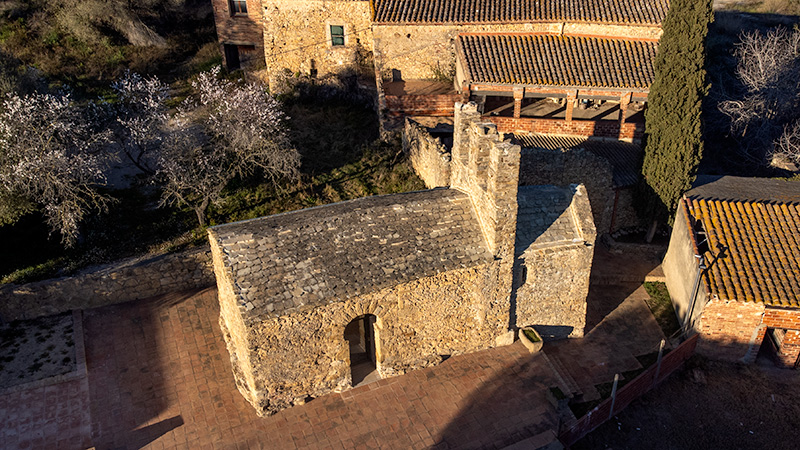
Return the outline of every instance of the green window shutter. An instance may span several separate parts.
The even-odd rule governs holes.
[[[330,25],[331,45],[334,46],[345,46],[344,30],[344,26],[338,25]]]

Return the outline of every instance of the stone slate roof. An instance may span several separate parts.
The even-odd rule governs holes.
[[[611,164],[613,172],[613,182],[615,187],[629,187],[634,185],[638,182],[643,155],[641,147],[635,144],[622,141],[612,141],[595,139],[579,136],[568,136],[541,134],[513,135],[513,142],[518,144],[524,149],[572,150],[581,148],[605,159]]]
[[[225,256],[225,264],[231,271],[237,293],[251,316],[284,314],[303,307],[320,305],[376,291],[402,283],[454,269],[475,266],[492,260],[468,196],[458,190],[437,189],[427,191],[370,197],[210,228],[211,238],[219,243]]]
[[[570,207],[573,195],[571,189],[547,185],[537,186],[519,186],[518,191],[518,209],[515,254],[520,255],[529,249],[548,248],[558,246],[584,242],[582,235],[574,218]]]
[[[579,22],[621,24],[660,25],[665,17],[669,7],[669,0],[375,0],[375,22],[382,23],[413,24],[445,24],[547,22]]]
[[[724,300],[764,302],[769,305],[800,308],[800,182],[723,177],[718,183],[719,191],[714,190],[716,183],[711,183],[689,191],[686,195],[684,203],[688,214],[701,222],[707,236],[709,251],[705,252],[706,263],[711,266],[704,279],[709,292]],[[742,188],[741,195],[736,195],[735,186]],[[715,256],[725,249],[720,258],[715,261]]]
[[[648,91],[654,77],[653,63],[657,49],[657,42],[648,41],[560,35],[515,33],[511,34],[463,34],[459,36],[460,53],[468,82],[489,84],[603,88],[642,91]]]

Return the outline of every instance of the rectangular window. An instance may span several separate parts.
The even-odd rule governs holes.
[[[332,46],[344,46],[345,44],[344,30],[344,26],[338,25],[330,25],[331,43]]]
[[[246,0],[230,0],[230,10],[232,15],[247,15],[247,7]]]

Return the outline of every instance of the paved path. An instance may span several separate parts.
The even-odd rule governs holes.
[[[76,380],[39,388],[22,389],[0,395],[0,448],[58,448],[79,449],[93,446],[98,449],[179,448],[500,448],[557,427],[557,413],[545,399],[545,389],[556,384],[548,357],[587,394],[596,383],[609,382],[615,373],[639,367],[634,357],[651,352],[663,335],[644,303],[640,283],[610,284],[608,279],[592,285],[588,301],[587,321],[591,328],[584,339],[546,344],[547,356],[529,355],[520,343],[452,358],[437,366],[324,397],[261,419],[235,388],[227,353],[218,325],[218,306],[215,289],[190,294],[171,294],[163,297],[86,311],[84,317],[87,375]],[[604,262],[605,270],[613,270],[613,261]]]
[[[22,412],[31,418],[63,415],[65,422],[75,422],[72,434],[62,434],[60,426],[37,427],[34,434],[19,432],[24,429],[7,423],[2,427],[4,448],[55,448],[60,441],[67,448],[84,448],[90,444],[98,449],[171,448],[500,448],[558,426],[556,412],[544,397],[546,388],[556,383],[544,356],[530,356],[521,344],[450,358],[441,365],[360,387],[341,394],[333,394],[261,419],[235,388],[226,350],[219,329],[215,289],[191,295],[176,295],[86,311],[84,319],[89,392],[76,393],[72,387],[62,384],[28,395],[29,402],[4,401],[0,406],[4,417]],[[91,437],[86,436],[87,427],[81,428],[81,409],[91,414]]]
[[[587,333],[583,339],[565,340],[548,344],[545,349],[549,357],[554,360],[559,367],[564,367],[574,380],[583,393],[583,400],[590,401],[600,397],[594,386],[599,384],[612,382],[615,374],[643,368],[636,357],[657,352],[661,340],[666,338],[644,300],[650,298],[642,285],[628,283],[620,285],[591,285],[587,301],[588,317],[593,318],[592,309],[605,312],[602,320]]]

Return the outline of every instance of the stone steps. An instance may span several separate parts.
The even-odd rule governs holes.
[[[559,383],[559,387],[567,396],[571,395],[575,397],[578,397],[582,395],[580,388],[561,361],[555,356],[549,356],[544,352],[542,352],[543,356],[555,375]]]

